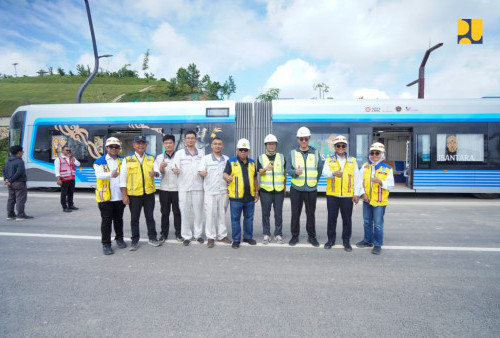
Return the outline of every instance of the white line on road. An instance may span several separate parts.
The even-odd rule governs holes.
[[[383,249],[396,250],[417,250],[422,251],[426,250],[429,251],[460,251],[483,252],[500,252],[500,248],[474,247],[449,247],[427,246],[383,246]],[[0,232],[0,236],[9,237],[27,237],[50,238],[75,239],[94,240],[101,240],[100,236],[67,235],[59,234],[50,234],[28,233],[4,232]],[[286,244],[279,244],[271,243],[266,245],[259,243],[255,246],[262,247],[271,247],[294,248]],[[293,247],[317,249],[309,244],[304,244],[298,243]],[[172,239],[172,240],[168,240],[165,242],[172,244],[182,244]],[[339,249],[343,249],[342,245],[337,245],[332,248]],[[141,239],[142,242],[147,242],[147,239]],[[191,244],[200,245],[196,241]],[[243,245],[248,246],[248,244],[242,243]],[[359,249],[354,246],[353,249]]]

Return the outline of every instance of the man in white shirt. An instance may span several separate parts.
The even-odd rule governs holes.
[[[207,244],[208,248],[213,248],[217,237],[219,242],[230,244],[233,242],[227,236],[227,229],[225,223],[225,216],[229,202],[227,188],[227,184],[223,178],[223,174],[228,157],[222,154],[223,147],[223,139],[216,137],[211,142],[212,153],[203,157],[198,168],[199,175],[204,178],[203,184],[206,227]]]
[[[195,132],[191,130],[184,134],[185,149],[177,151],[174,160],[174,167],[173,171],[178,177],[179,204],[181,212],[181,235],[184,239],[183,244],[187,247],[190,243],[191,239],[195,238],[201,245],[205,242],[202,237],[203,227],[203,182],[202,177],[198,174],[198,170],[201,160],[205,154],[204,150],[195,148],[197,137]]]
[[[101,215],[101,240],[103,247],[103,254],[108,255],[113,254],[113,250],[111,246],[112,223],[114,226],[116,243],[119,248],[126,248],[127,246],[123,239],[123,215],[125,206],[122,201],[122,194],[120,188],[120,180],[119,175],[122,158],[118,154],[120,151],[120,142],[117,138],[111,137],[106,140],[106,154],[99,158],[94,163],[94,169],[96,177],[96,199]]]
[[[72,151],[68,145],[64,145],[58,158],[54,160],[55,175],[57,179],[57,183],[61,188],[61,196],[60,201],[64,212],[70,212],[73,210],[78,210],[78,208],[74,206],[73,198],[75,187],[75,180],[76,166],[80,166],[80,162],[72,155]]]
[[[148,232],[149,244],[155,247],[162,245],[157,239],[157,235],[154,217],[155,195],[156,188],[154,179],[159,176],[159,169],[157,168],[154,156],[146,153],[147,141],[145,136],[135,136],[133,145],[135,152],[128,155],[123,159],[120,171],[120,186],[122,193],[122,200],[125,205],[129,205],[131,216],[131,223],[132,241],[129,251],[136,251],[139,247],[140,232],[139,231],[139,220],[142,208],[144,211]]]
[[[158,155],[156,159],[156,164],[160,171],[161,177],[159,192],[159,198],[161,209],[161,235],[159,241],[163,243],[168,237],[170,221],[169,219],[171,210],[173,211],[175,235],[178,242],[184,241],[181,235],[181,214],[179,206],[178,181],[177,175],[173,171],[174,167],[175,147],[175,135],[165,135],[163,138],[164,153]]]

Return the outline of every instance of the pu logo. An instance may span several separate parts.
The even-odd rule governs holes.
[[[458,44],[483,44],[483,24],[482,19],[458,19],[457,28],[457,36]]]

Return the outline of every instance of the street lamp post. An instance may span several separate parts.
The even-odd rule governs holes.
[[[17,77],[17,70],[16,66],[18,65],[17,61],[16,63],[11,64],[14,66],[15,73],[15,77]]]
[[[444,43],[440,43],[428,49],[425,53],[420,66],[419,69],[419,77],[418,79],[407,84],[406,86],[409,87],[417,83],[418,83],[418,98],[420,99],[424,98],[425,80],[425,66],[431,52],[444,45],[442,44]]]
[[[87,14],[90,28],[91,35],[93,46],[95,62],[94,69],[92,73],[86,80],[79,89],[77,93],[76,99],[76,103],[81,103],[81,99],[83,92],[87,86],[95,76],[97,74],[99,67],[99,58],[110,57],[113,55],[107,54],[99,56],[97,50],[96,41],[92,21],[88,0],[84,0],[86,5]]]

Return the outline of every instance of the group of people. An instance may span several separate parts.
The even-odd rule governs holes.
[[[372,253],[380,255],[383,242],[383,230],[385,209],[388,203],[389,191],[394,185],[392,169],[385,161],[385,146],[378,142],[371,145],[368,162],[359,169],[355,158],[346,153],[348,142],[346,137],[339,135],[333,141],[335,153],[324,161],[318,150],[309,145],[311,134],[307,127],[300,127],[297,132],[297,147],[285,155],[276,151],[278,143],[277,137],[269,133],[264,140],[266,152],[258,157],[257,162],[249,157],[250,142],[244,138],[237,141],[235,157],[229,158],[221,152],[224,148],[223,139],[216,137],[211,142],[211,153],[206,155],[203,150],[196,147],[196,133],[190,130],[184,134],[184,149],[175,151],[175,136],[166,134],[163,138],[164,152],[155,158],[146,153],[147,141],[144,136],[136,136],[133,143],[134,152],[122,158],[118,154],[120,150],[120,141],[112,136],[106,140],[106,154],[94,162],[97,185],[96,197],[102,217],[101,229],[104,254],[112,254],[111,240],[112,226],[115,230],[115,239],[119,248],[128,247],[123,238],[123,214],[125,205],[130,205],[132,241],[129,250],[134,251],[139,248],[139,218],[143,209],[145,215],[149,244],[158,247],[167,240],[170,226],[170,214],[172,210],[176,240],[188,247],[193,240],[204,244],[203,232],[204,228],[208,247],[213,248],[216,242],[230,244],[237,250],[242,242],[252,245],[258,244],[253,237],[253,227],[255,204],[260,200],[262,212],[263,244],[275,242],[283,245],[283,205],[286,192],[286,175],[291,177],[290,199],[291,203],[291,238],[288,244],[292,247],[299,242],[300,228],[300,215],[305,204],[307,241],[317,248],[319,244],[316,238],[315,215],[318,180],[322,174],[328,179],[326,192],[328,215],[327,232],[328,240],[323,248],[330,249],[335,245],[337,217],[340,211],[343,225],[342,240],[344,251],[351,252],[352,215],[353,205],[363,200],[364,238],[355,245],[359,247],[372,247]],[[155,205],[155,180],[160,177],[159,199],[161,207],[161,230],[158,238],[153,214]],[[229,206],[232,238],[229,238],[225,218]],[[271,234],[270,209],[274,210],[274,233]],[[72,203],[68,200],[62,209],[71,209]]]
[[[216,242],[231,244],[236,250],[242,241],[252,245],[258,244],[253,237],[253,222],[255,205],[260,199],[262,212],[263,244],[274,242],[283,244],[283,205],[286,192],[286,177],[290,175],[291,237],[288,244],[292,247],[299,242],[301,213],[305,204],[307,241],[315,247],[320,247],[316,237],[315,217],[318,181],[322,174],[327,180],[326,194],[328,215],[326,250],[335,246],[337,218],[340,211],[342,219],[342,243],[345,251],[351,252],[352,215],[353,205],[363,201],[364,238],[355,245],[360,248],[371,247],[373,254],[380,254],[383,243],[384,216],[390,190],[394,185],[393,170],[385,161],[385,146],[377,142],[370,146],[369,160],[359,168],[355,157],[347,155],[348,139],[340,134],[333,141],[335,153],[323,160],[318,150],[309,145],[311,134],[307,127],[300,127],[296,133],[298,146],[287,155],[277,152],[278,139],[271,133],[264,138],[265,152],[258,157],[257,163],[249,156],[250,142],[243,138],[236,143],[236,157],[229,158],[222,153],[224,146],[222,138],[215,137],[211,143],[211,153],[206,155],[204,150],[196,147],[196,133],[190,130],[184,134],[184,148],[176,151],[176,141],[174,135],[164,135],[163,140],[164,152],[155,157],[146,153],[148,140],[143,136],[135,136],[133,143],[134,152],[123,157],[119,156],[122,143],[115,137],[108,138],[105,143],[106,153],[94,162],[96,181],[95,197],[101,214],[101,239],[104,255],[113,254],[111,235],[114,227],[117,248],[126,248],[123,230],[123,217],[125,206],[130,206],[132,242],[128,250],[135,251],[139,248],[139,221],[142,210],[145,215],[149,244],[155,247],[161,246],[168,239],[172,210],[176,240],[188,247],[193,240],[204,244],[203,232],[204,228],[208,247],[213,248]],[[4,169],[4,180],[9,189],[7,211],[9,219],[30,219],[24,212],[26,197],[26,177],[22,160],[22,147],[14,146]],[[70,146],[63,146],[61,155],[54,161],[57,183],[61,188],[61,203],[64,213],[79,209],[72,203],[75,183],[75,166],[81,165],[71,153]],[[154,216],[156,186],[155,178],[160,178],[159,199],[161,207],[161,230],[158,238]],[[232,239],[228,237],[225,219],[228,205],[230,209]],[[270,209],[274,210],[274,231],[271,235]],[[18,215],[13,211],[16,204]],[[241,222],[243,214],[243,235]]]

